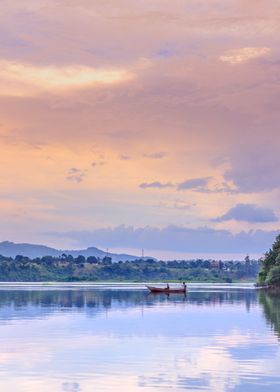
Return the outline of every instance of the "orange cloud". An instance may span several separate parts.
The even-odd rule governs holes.
[[[126,81],[132,78],[132,74],[128,71],[123,69],[107,69],[95,68],[81,65],[57,66],[37,66],[30,64],[12,61],[2,60],[0,66],[1,95],[16,96],[24,96],[33,95],[39,92],[44,91],[56,92],[84,88],[91,88],[96,86],[119,83]]]

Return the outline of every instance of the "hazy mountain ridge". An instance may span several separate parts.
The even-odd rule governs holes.
[[[7,257],[13,257],[20,255],[32,258],[48,256],[58,257],[63,254],[71,255],[75,257],[82,255],[85,257],[93,256],[98,257],[102,259],[107,255],[107,253],[95,247],[88,247],[87,249],[75,250],[60,250],[50,247],[43,245],[39,245],[24,243],[16,243],[8,241],[3,241],[5,242],[0,242],[0,254]],[[111,257],[113,262],[130,260],[134,260],[141,257],[139,257],[132,255],[122,254],[108,253],[108,256]]]

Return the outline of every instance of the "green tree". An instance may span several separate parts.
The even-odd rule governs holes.
[[[280,267],[280,233],[276,238],[274,243],[273,244],[271,249],[269,249],[268,253],[267,251],[264,258],[262,262],[262,267],[260,273],[259,271],[258,279],[258,283],[261,284],[267,284],[271,285],[280,286],[280,278],[278,281],[278,271],[280,271],[280,269],[276,268],[276,267]]]
[[[108,265],[112,264],[112,258],[108,256],[105,256],[102,260],[102,264],[104,265]]]
[[[98,259],[94,256],[91,256],[87,257],[87,263],[93,264],[97,264],[98,263]]]
[[[85,257],[82,255],[78,255],[80,256],[76,256],[78,257],[74,259],[75,263],[80,264],[84,264],[86,261]]]
[[[269,285],[275,286],[279,286],[280,288],[280,266],[276,265],[277,266],[273,266],[269,271],[266,278],[265,283]]]

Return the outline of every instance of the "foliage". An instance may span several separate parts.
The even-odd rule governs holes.
[[[91,256],[87,258],[80,256],[75,258],[64,254],[58,257],[45,256],[41,258],[31,259],[18,255],[15,259],[0,256],[0,281],[133,281],[137,282],[144,281],[186,281],[209,282],[229,282],[241,280],[252,280],[256,278],[259,268],[259,262],[248,259],[243,262],[230,261],[226,262],[199,259],[195,260],[171,261],[156,261],[153,259],[141,259],[130,261],[113,263],[110,257],[99,259]]]
[[[280,266],[273,266],[269,271],[266,278],[266,282],[268,285],[279,286],[280,286]]]
[[[276,286],[280,286],[280,234],[276,238],[276,239],[271,248],[265,255],[264,259],[262,261],[262,267],[259,273],[258,278],[258,284],[263,285]]]

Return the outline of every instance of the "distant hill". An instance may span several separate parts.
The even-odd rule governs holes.
[[[63,254],[71,255],[75,257],[82,255],[85,257],[93,256],[98,257],[102,259],[107,255],[107,253],[95,247],[90,247],[86,249],[78,250],[60,250],[42,245],[37,245],[25,243],[16,243],[5,241],[0,243],[0,255],[8,257],[14,257],[18,255],[27,256],[25,257],[33,258],[46,256],[50,256],[57,257]],[[113,262],[121,261],[132,260],[138,259],[139,257],[131,255],[124,254],[120,254],[108,253],[108,256],[111,257]],[[148,259],[149,257],[144,258]]]

